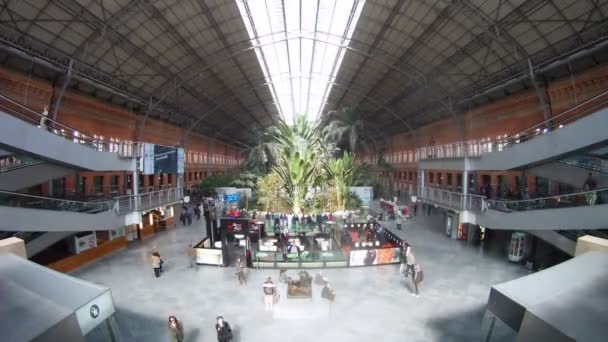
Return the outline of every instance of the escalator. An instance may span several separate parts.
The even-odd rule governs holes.
[[[95,200],[86,202],[74,201],[56,198],[36,196],[6,191],[0,191],[0,230],[5,231],[26,231],[30,232],[51,231],[55,232],[76,231],[109,230],[124,226],[126,221],[124,215],[119,215],[115,209],[116,200]]]
[[[608,160],[603,156],[601,158],[591,153],[596,150],[591,150],[584,153],[577,154],[558,160],[549,162],[526,170],[526,173],[547,179],[559,183],[568,185],[577,189],[582,189],[590,174],[595,185],[598,188],[608,187]]]
[[[136,169],[135,159],[139,154],[139,148],[131,144],[116,143],[82,133],[72,128],[55,121],[48,126],[42,127],[40,124],[41,120],[51,120],[12,99],[0,94],[0,99],[4,100],[0,105],[0,148],[11,153],[26,156],[53,164],[77,169],[95,171],[132,171]]]
[[[48,181],[54,179],[61,178],[75,173],[75,170],[62,166],[52,164],[29,156],[11,153],[4,153],[0,158],[0,189],[11,191],[15,191],[28,188]]]

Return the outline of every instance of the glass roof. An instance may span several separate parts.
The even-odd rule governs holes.
[[[357,0],[238,0],[237,3],[261,65],[280,113],[287,122],[292,122],[295,113],[303,114],[311,120],[317,118],[322,111],[336,76],[365,1]]]

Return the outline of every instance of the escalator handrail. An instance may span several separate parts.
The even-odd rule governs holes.
[[[514,204],[530,202],[535,202],[545,200],[552,200],[569,197],[579,196],[583,196],[588,194],[597,193],[601,192],[608,191],[608,187],[604,187],[598,189],[585,191],[581,191],[572,193],[562,194],[544,197],[522,200],[497,200],[487,199],[486,202],[491,205],[494,205],[498,203],[507,204],[509,205]]]
[[[420,146],[416,149],[416,153],[419,159],[433,159],[456,158],[460,158],[468,156],[467,150],[467,146],[476,144],[483,145],[491,143],[492,144],[511,143],[524,139],[529,140],[538,135],[537,131],[549,128],[553,130],[568,121],[575,121],[579,118],[586,115],[591,111],[608,104],[608,90],[607,90],[567,109],[562,112],[551,117],[523,130],[505,137],[485,140],[476,140],[460,141],[439,145]],[[429,152],[431,156],[442,154],[443,153],[431,152],[448,146],[460,146],[462,155],[434,157],[427,158]],[[563,117],[597,100],[602,98],[602,101],[589,108],[585,108],[579,113],[574,116],[565,118]],[[480,154],[474,156],[478,156],[486,152],[480,151]]]
[[[101,137],[95,137],[76,129],[66,125],[50,117],[37,112],[14,100],[4,95],[0,94],[0,99],[23,110],[29,114],[34,115],[37,119],[33,119],[27,116],[15,109],[0,103],[0,107],[15,114],[21,119],[27,122],[38,126],[41,120],[50,122],[49,129],[55,135],[61,136],[70,140],[75,139],[79,141],[84,141],[81,144],[89,147],[94,150],[98,150],[99,143],[109,147],[111,143],[123,146],[123,142],[115,142],[109,141]],[[132,142],[132,157],[138,157],[140,153],[140,144],[136,142]],[[64,130],[69,133],[69,136],[65,136],[54,130]],[[71,132],[78,132],[78,136],[73,136]],[[123,150],[121,147],[119,150],[119,154]]]
[[[88,202],[80,201],[68,200],[59,198],[39,196],[35,195],[26,194],[15,192],[10,191],[0,190],[0,194],[5,194],[18,197],[24,197],[50,201],[54,201],[66,203],[72,203],[86,205],[94,205],[114,203],[116,200],[108,200],[104,201],[96,200]]]

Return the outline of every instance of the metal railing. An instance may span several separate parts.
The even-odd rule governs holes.
[[[144,211],[175,203],[180,202],[183,197],[183,188],[171,188],[168,189],[145,193],[137,195],[133,195],[121,196],[114,199],[117,201],[117,212],[121,215],[136,211]]]
[[[588,157],[590,158],[572,159],[570,158],[558,161],[561,163],[567,165],[584,169],[590,171],[602,174],[608,175],[608,169],[603,168],[602,164],[602,160],[598,158],[594,158]]]
[[[2,173],[16,170],[30,166],[42,163],[42,161],[29,157],[25,156],[15,155],[9,155],[4,157],[0,158],[0,173]]]
[[[417,193],[418,199],[428,203],[434,204],[456,210],[463,210],[481,212],[485,209],[485,198],[479,195],[458,193],[426,186],[418,189]]]
[[[585,191],[559,195],[538,198],[526,200],[509,201],[503,200],[486,200],[487,208],[507,212],[549,209],[588,206],[592,206],[598,204],[603,204],[608,203],[608,188],[603,188],[590,191]]]
[[[416,150],[417,160],[473,157],[479,157],[486,153],[502,151],[517,144],[522,143],[569,124],[604,107],[608,104],[608,91],[604,91],[550,118],[512,135],[494,139],[489,139],[462,141],[440,145],[433,145],[420,147]]]
[[[85,213],[97,213],[114,209],[115,201],[111,200],[107,201],[103,200],[86,201],[86,202],[69,200],[57,198],[47,197],[31,195],[14,192],[0,190],[0,205],[17,207],[66,211]]]
[[[83,133],[73,128],[63,124],[47,116],[37,112],[10,98],[0,94],[0,109],[5,111],[13,116],[63,138],[75,143],[83,145],[100,152],[110,152],[117,153],[119,157],[128,158],[142,157],[143,153],[142,145],[136,142],[118,141],[109,141],[102,138]]]

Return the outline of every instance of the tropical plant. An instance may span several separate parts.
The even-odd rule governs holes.
[[[362,207],[362,201],[361,199],[358,195],[353,192],[349,191],[346,197],[345,204],[345,208],[348,210],[356,210]]]
[[[322,124],[323,128],[323,136],[329,141],[333,141],[337,145],[341,147],[345,150],[351,153],[355,153],[359,150],[368,150],[369,146],[363,141],[370,141],[374,142],[374,139],[369,135],[370,129],[367,127],[363,116],[364,112],[355,107],[344,107],[337,110],[327,113],[323,118]]]
[[[214,196],[218,193],[214,190],[219,187],[230,187],[234,179],[233,175],[227,174],[229,175],[213,175],[206,177],[199,183],[198,187],[200,192],[205,196]]]
[[[237,176],[231,183],[231,185],[240,188],[247,188],[254,189],[256,185],[258,176],[248,171],[244,171],[238,175]]]
[[[304,115],[296,115],[294,125],[289,125],[281,119],[278,124],[269,129],[269,136],[273,145],[275,163],[272,167],[273,171],[280,177],[294,213],[300,214],[309,188],[319,184],[320,173],[324,169],[319,165],[325,150],[321,137],[318,122],[309,122]]]
[[[257,201],[259,208],[264,211],[283,211],[287,209],[287,203],[281,178],[276,173],[272,172],[264,176],[258,178],[257,183]]]
[[[358,168],[354,161],[353,155],[345,151],[340,159],[329,159],[325,164],[327,179],[335,190],[339,209],[344,211],[346,208],[346,201],[349,191],[348,187],[354,185],[358,177]]]

